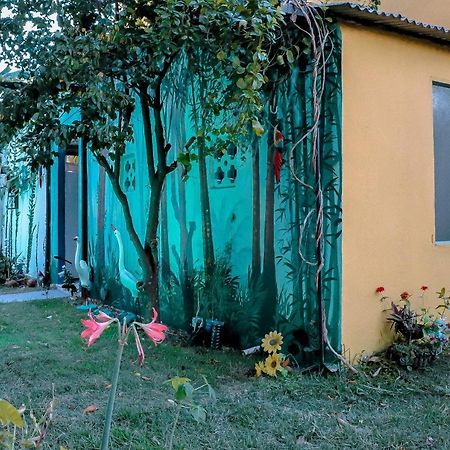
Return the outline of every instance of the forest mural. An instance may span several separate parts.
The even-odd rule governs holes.
[[[258,343],[261,336],[274,326],[286,335],[290,352],[306,360],[327,360],[340,353],[340,196],[341,192],[340,123],[340,39],[338,26],[320,10],[304,2],[200,2],[188,0],[139,4],[134,1],[110,4],[93,11],[57,9],[59,31],[55,32],[39,13],[34,19],[39,33],[25,36],[41,40],[42,46],[25,48],[26,60],[5,44],[5,51],[19,66],[24,78],[2,83],[1,134],[4,141],[21,130],[21,148],[30,167],[47,167],[51,188],[52,256],[59,256],[63,220],[57,207],[66,148],[76,142],[80,161],[87,161],[87,174],[80,175],[81,198],[79,208],[80,258],[93,268],[90,295],[126,310],[148,315],[151,307],[158,309],[165,323],[187,328],[197,319],[221,322],[231,344],[244,347]],[[14,27],[4,36],[7,44],[30,18],[26,5],[18,2]],[[61,270],[61,260],[53,261],[53,276]],[[40,75],[27,82],[29,72]],[[51,42],[51,53],[44,43]]]
[[[230,343],[243,347],[254,345],[273,326],[283,332],[290,343],[290,351],[307,360],[314,360],[320,351],[320,317],[315,280],[317,266],[315,229],[317,210],[314,172],[311,166],[312,143],[310,138],[303,139],[292,158],[290,151],[313,123],[311,87],[313,76],[308,58],[300,58],[295,68],[274,84],[265,106],[265,134],[255,138],[245,147],[230,143],[226,146],[204,149],[199,134],[198,122],[201,118],[201,106],[196,104],[192,89],[202,89],[191,81],[188,73],[181,71],[177,74],[177,96],[170,101],[164,115],[167,142],[174,143],[168,154],[170,160],[176,159],[175,149],[180,149],[194,135],[197,139],[191,148],[193,157],[189,169],[181,165],[167,177],[161,195],[161,219],[158,233],[160,269],[160,304],[162,320],[172,325],[188,328],[194,317],[224,321]],[[325,300],[327,327],[334,347],[340,349],[340,144],[340,92],[339,52],[335,51],[328,65],[322,115],[319,129],[321,174],[324,190],[324,242],[325,264],[320,285]],[[89,167],[89,255],[95,270],[98,295],[116,306],[133,309],[133,302],[128,292],[121,288],[117,266],[119,250],[110,225],[121,229],[125,247],[125,263],[139,278],[139,264],[125,231],[125,224],[103,170],[92,161]],[[144,134],[139,113],[132,118],[136,142],[128,146],[122,161],[122,185],[129,199],[138,232],[143,232],[145,225],[145,211],[149,206],[149,185],[143,155],[136,151]],[[335,29],[334,45],[339,46],[339,34]],[[302,182],[295,181],[290,165]]]

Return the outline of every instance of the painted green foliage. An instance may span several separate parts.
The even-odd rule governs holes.
[[[3,227],[0,233],[0,253],[1,257],[0,279],[4,282],[5,278],[20,277],[31,272],[36,272],[38,264],[33,257],[38,252],[40,236],[35,217],[36,204],[42,200],[42,192],[40,184],[40,178],[41,172],[31,171],[29,167],[23,164],[24,156],[19,145],[14,142],[9,144],[1,150],[2,171],[0,185],[0,202],[2,210]]]
[[[340,290],[340,119],[339,35],[333,30],[334,49],[330,48],[320,131],[320,171],[323,189],[323,250],[325,262],[317,285],[317,222],[314,155],[312,138],[301,139],[314,126],[312,88],[316,76],[309,55],[311,44],[294,24],[286,21],[276,1],[212,1],[174,0],[168,2],[122,2],[119,10],[107,2],[91,14],[74,1],[56,10],[61,31],[48,33],[48,18],[36,15],[37,32],[22,35],[22,52],[31,52],[31,58],[18,62],[19,55],[8,50],[9,59],[20,64],[22,79],[0,83],[2,99],[0,132],[3,140],[25,125],[23,147],[33,166],[48,162],[57,150],[78,138],[89,148],[89,261],[95,268],[96,294],[110,302],[128,298],[117,283],[117,246],[110,225],[120,230],[125,244],[125,266],[143,282],[145,303],[160,307],[163,320],[186,326],[194,315],[225,320],[240,337],[242,345],[253,344],[271,327],[277,327],[308,354],[317,354],[321,320],[317,297],[325,299],[330,340],[339,350]],[[27,2],[16,0],[15,20],[7,25],[14,38],[29,18]],[[60,120],[62,114],[75,109],[81,112],[75,120]],[[279,163],[285,159],[279,184],[276,179],[275,158]],[[36,3],[43,10],[51,6],[44,1]],[[292,173],[310,187],[293,180]],[[12,40],[5,30],[5,42]],[[284,136],[278,140],[277,130]]]
[[[181,165],[166,181],[162,205],[166,218],[159,231],[161,269],[161,314],[165,322],[184,327],[195,316],[225,320],[239,336],[241,346],[252,345],[271,327],[279,328],[291,343],[291,350],[306,359],[314,360],[320,347],[319,315],[315,282],[316,265],[315,246],[315,193],[294,180],[288,168],[289,151],[312,123],[311,92],[312,68],[305,57],[298,59],[292,69],[276,86],[271,105],[266,104],[262,125],[267,131],[252,142],[252,150],[232,144],[225,146],[217,153],[204,157],[204,169],[200,163],[198,142],[193,144],[189,172]],[[340,163],[340,107],[339,36],[337,28],[334,35],[335,54],[329,63],[323,117],[320,128],[322,169],[325,209],[325,265],[321,282],[326,304],[329,338],[336,349],[340,349]],[[198,112],[192,99],[192,84],[187,73],[181,72],[174,82],[182,87],[164,115],[170,142],[187,142],[186,136],[198,135]],[[109,205],[106,214],[96,209],[96,198],[103,196],[94,177],[90,186],[92,196],[90,222],[91,247],[98,245],[96,229],[105,229],[104,251],[110,268],[114,266],[117,249],[108,232],[110,223],[124,227],[119,208],[113,206],[113,196],[107,184],[105,204]],[[138,213],[143,198],[148,200],[145,166],[137,149],[143,132],[140,120],[133,121],[135,132],[135,144],[128,147],[124,160],[136,165],[135,186],[129,189],[128,196],[137,221],[144,219]],[[305,140],[295,153],[295,172],[309,183],[315,184],[311,166],[311,141]],[[273,155],[268,155],[268,148],[272,145],[275,123],[284,135],[282,149],[285,162],[281,172],[281,181],[277,185],[273,171]],[[127,264],[131,269],[138,265],[128,241]],[[275,122],[269,123],[269,114],[276,117]],[[176,159],[175,151],[171,149],[170,157]],[[97,173],[93,161],[90,171]],[[210,257],[215,262],[208,268]],[[106,225],[99,228],[98,220]]]
[[[145,311],[150,305],[159,308],[159,254],[157,233],[159,222],[166,217],[160,207],[166,178],[178,165],[191,161],[189,147],[195,138],[201,144],[199,163],[203,168],[202,151],[206,151],[208,141],[215,135],[215,145],[237,139],[248,131],[249,123],[257,123],[263,106],[262,86],[267,80],[265,73],[270,64],[268,52],[275,41],[282,22],[281,8],[275,0],[246,2],[213,0],[205,1],[190,0],[105,2],[89,5],[82,1],[50,2],[43,0],[35,3],[31,9],[28,1],[16,0],[5,3],[12,16],[3,21],[5,26],[1,30],[1,50],[6,62],[19,65],[18,77],[13,80],[0,80],[2,91],[0,134],[5,141],[22,129],[21,142],[31,165],[48,164],[55,155],[50,146],[51,141],[59,150],[79,138],[107,175],[125,218],[126,230],[137,253],[141,272],[140,283]],[[207,96],[201,100],[202,111],[199,126],[208,124],[211,128],[188,138],[175,152],[183,154],[171,162],[168,158],[172,147],[163,118],[167,100],[166,89],[170,79],[185,62],[197,83],[208,70]],[[144,137],[140,150],[146,157],[147,174],[151,188],[143,238],[138,232],[122,182],[121,166],[126,145],[134,139],[131,119],[138,106],[141,115]],[[75,108],[80,111],[80,117],[72,122],[61,122],[61,116]]]

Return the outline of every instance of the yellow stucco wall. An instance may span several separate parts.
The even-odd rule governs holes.
[[[381,9],[385,11],[394,12],[399,12],[408,17],[428,23],[450,27],[450,2],[446,0],[381,0]]]
[[[371,352],[385,347],[390,335],[385,323],[386,312],[381,311],[389,306],[389,301],[381,305],[373,291],[382,284],[392,299],[397,299],[403,290],[418,294],[421,284],[431,287],[426,295],[431,304],[436,305],[434,293],[444,285],[450,286],[450,246],[438,246],[433,243],[434,225],[434,161],[432,103],[432,80],[450,83],[450,50],[417,40],[402,37],[374,29],[342,24],[343,40],[343,341],[352,358],[364,350]],[[421,300],[413,300],[413,305],[421,305]]]

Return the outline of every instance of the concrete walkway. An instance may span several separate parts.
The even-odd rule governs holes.
[[[46,300],[62,298],[67,298],[71,295],[66,291],[58,288],[54,288],[47,291],[43,290],[40,290],[14,293],[10,294],[0,294],[0,304],[5,303],[18,302],[22,302],[38,300]]]

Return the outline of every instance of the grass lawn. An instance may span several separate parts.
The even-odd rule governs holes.
[[[207,406],[208,415],[205,423],[198,424],[187,414],[182,414],[175,438],[175,448],[188,450],[203,449],[225,450],[254,449],[260,450],[309,449],[450,449],[450,357],[444,357],[430,370],[414,373],[381,372],[376,378],[367,373],[354,376],[339,375],[324,377],[316,375],[292,375],[281,380],[247,378],[246,373],[254,364],[254,360],[243,358],[236,352],[220,352],[197,348],[184,348],[170,342],[147,350],[146,364],[141,369],[137,364],[134,344],[127,347],[123,363],[114,419],[111,449],[162,449],[176,410],[168,400],[172,395],[171,388],[163,381],[178,375],[197,380],[204,374],[217,391],[217,403]],[[94,346],[88,349],[79,337],[82,327],[79,321],[84,315],[76,310],[65,300],[0,305],[0,396],[17,406],[29,403],[40,412],[51,398],[53,384],[57,401],[55,415],[44,448],[59,450],[61,445],[70,450],[99,449],[115,347],[113,331],[107,331]],[[91,414],[83,414],[84,407],[95,404],[99,409]]]

